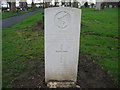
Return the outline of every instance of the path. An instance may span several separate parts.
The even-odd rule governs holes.
[[[2,22],[2,26],[0,26],[0,30],[2,28],[6,28],[11,26],[17,23],[18,22],[19,22],[24,19],[36,13],[44,11],[42,10],[44,9],[40,10],[34,11],[26,13],[25,13],[15,16],[3,19],[0,19],[0,22]]]

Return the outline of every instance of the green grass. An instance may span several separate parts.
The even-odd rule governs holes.
[[[43,32],[39,31],[32,31],[32,26],[36,25],[38,21],[42,20],[43,15],[42,13],[38,13],[34,15],[27,18],[13,26],[14,27],[4,29],[3,32],[3,37],[2,50],[3,56],[2,60],[3,66],[3,87],[11,88],[12,86],[10,82],[15,79],[15,77],[19,75],[21,73],[35,67],[34,64],[32,65],[30,65],[30,62],[32,62],[31,64],[34,62],[40,61],[40,58],[43,57],[44,49],[43,38]]]
[[[82,11],[82,22],[83,26],[81,32],[81,42],[80,51],[86,55],[88,57],[90,57],[98,61],[100,66],[107,70],[109,75],[116,81],[118,80],[118,48],[119,50],[118,41],[118,9],[116,8],[108,8],[101,11],[94,11],[93,9],[89,9],[83,8]]]
[[[116,82],[118,78],[118,48],[119,50],[118,41],[118,17],[118,12],[116,8],[111,8],[105,9],[101,11],[95,11],[92,9],[87,8],[83,8],[82,11],[82,22],[81,37],[80,52],[87,56],[89,59],[89,57],[97,61],[100,66],[107,70],[110,76],[111,76]],[[3,76],[3,87],[9,87],[9,88],[13,87],[10,82],[23,72],[34,69],[35,65],[34,63],[37,63],[38,61],[43,62],[41,58],[43,57],[44,51],[44,33],[40,31],[32,31],[32,27],[37,24],[38,20],[42,20],[43,15],[39,13],[29,17],[13,26],[14,27],[7,28],[3,30],[3,41],[2,46],[3,44],[2,50]],[[30,65],[33,65],[32,68]]]
[[[36,10],[39,10],[41,8],[36,8],[34,9],[28,9],[28,11],[24,11],[16,12],[4,12],[0,14],[0,18],[3,18],[1,19],[10,17],[14,16],[25,13]]]

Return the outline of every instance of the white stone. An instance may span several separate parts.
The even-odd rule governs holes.
[[[112,5],[109,5],[109,8],[112,8]]]
[[[102,2],[96,2],[95,9],[96,10],[101,10],[101,6]]]
[[[91,4],[90,6],[89,4],[89,8],[92,8]]]
[[[80,40],[79,42],[80,36],[80,30],[81,14],[81,10],[76,8],[64,7],[56,7],[54,8],[49,8],[45,9],[45,82],[47,82],[50,80],[60,80],[58,81],[67,80],[71,80],[76,82],[77,77],[78,63],[79,50],[79,46]]]

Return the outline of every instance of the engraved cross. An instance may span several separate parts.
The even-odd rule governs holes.
[[[69,51],[63,50],[63,44],[61,44],[60,49],[61,50],[56,50],[56,52],[60,52],[61,54],[60,58],[61,60],[61,64],[63,60],[62,61],[63,57],[63,53],[65,53]]]

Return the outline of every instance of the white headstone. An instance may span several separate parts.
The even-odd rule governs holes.
[[[57,7],[53,8],[49,8],[45,9],[45,82],[49,81],[50,80],[59,80],[57,81],[67,80],[76,81],[77,77],[77,73],[79,50],[79,46],[80,40],[79,42],[80,36],[80,30],[81,14],[81,10],[76,8],[62,7]]]
[[[101,6],[102,2],[96,2],[95,9],[96,10],[101,10]]]
[[[109,8],[112,8],[112,5],[109,5]]]
[[[90,6],[89,4],[89,8],[92,8],[91,4]]]

